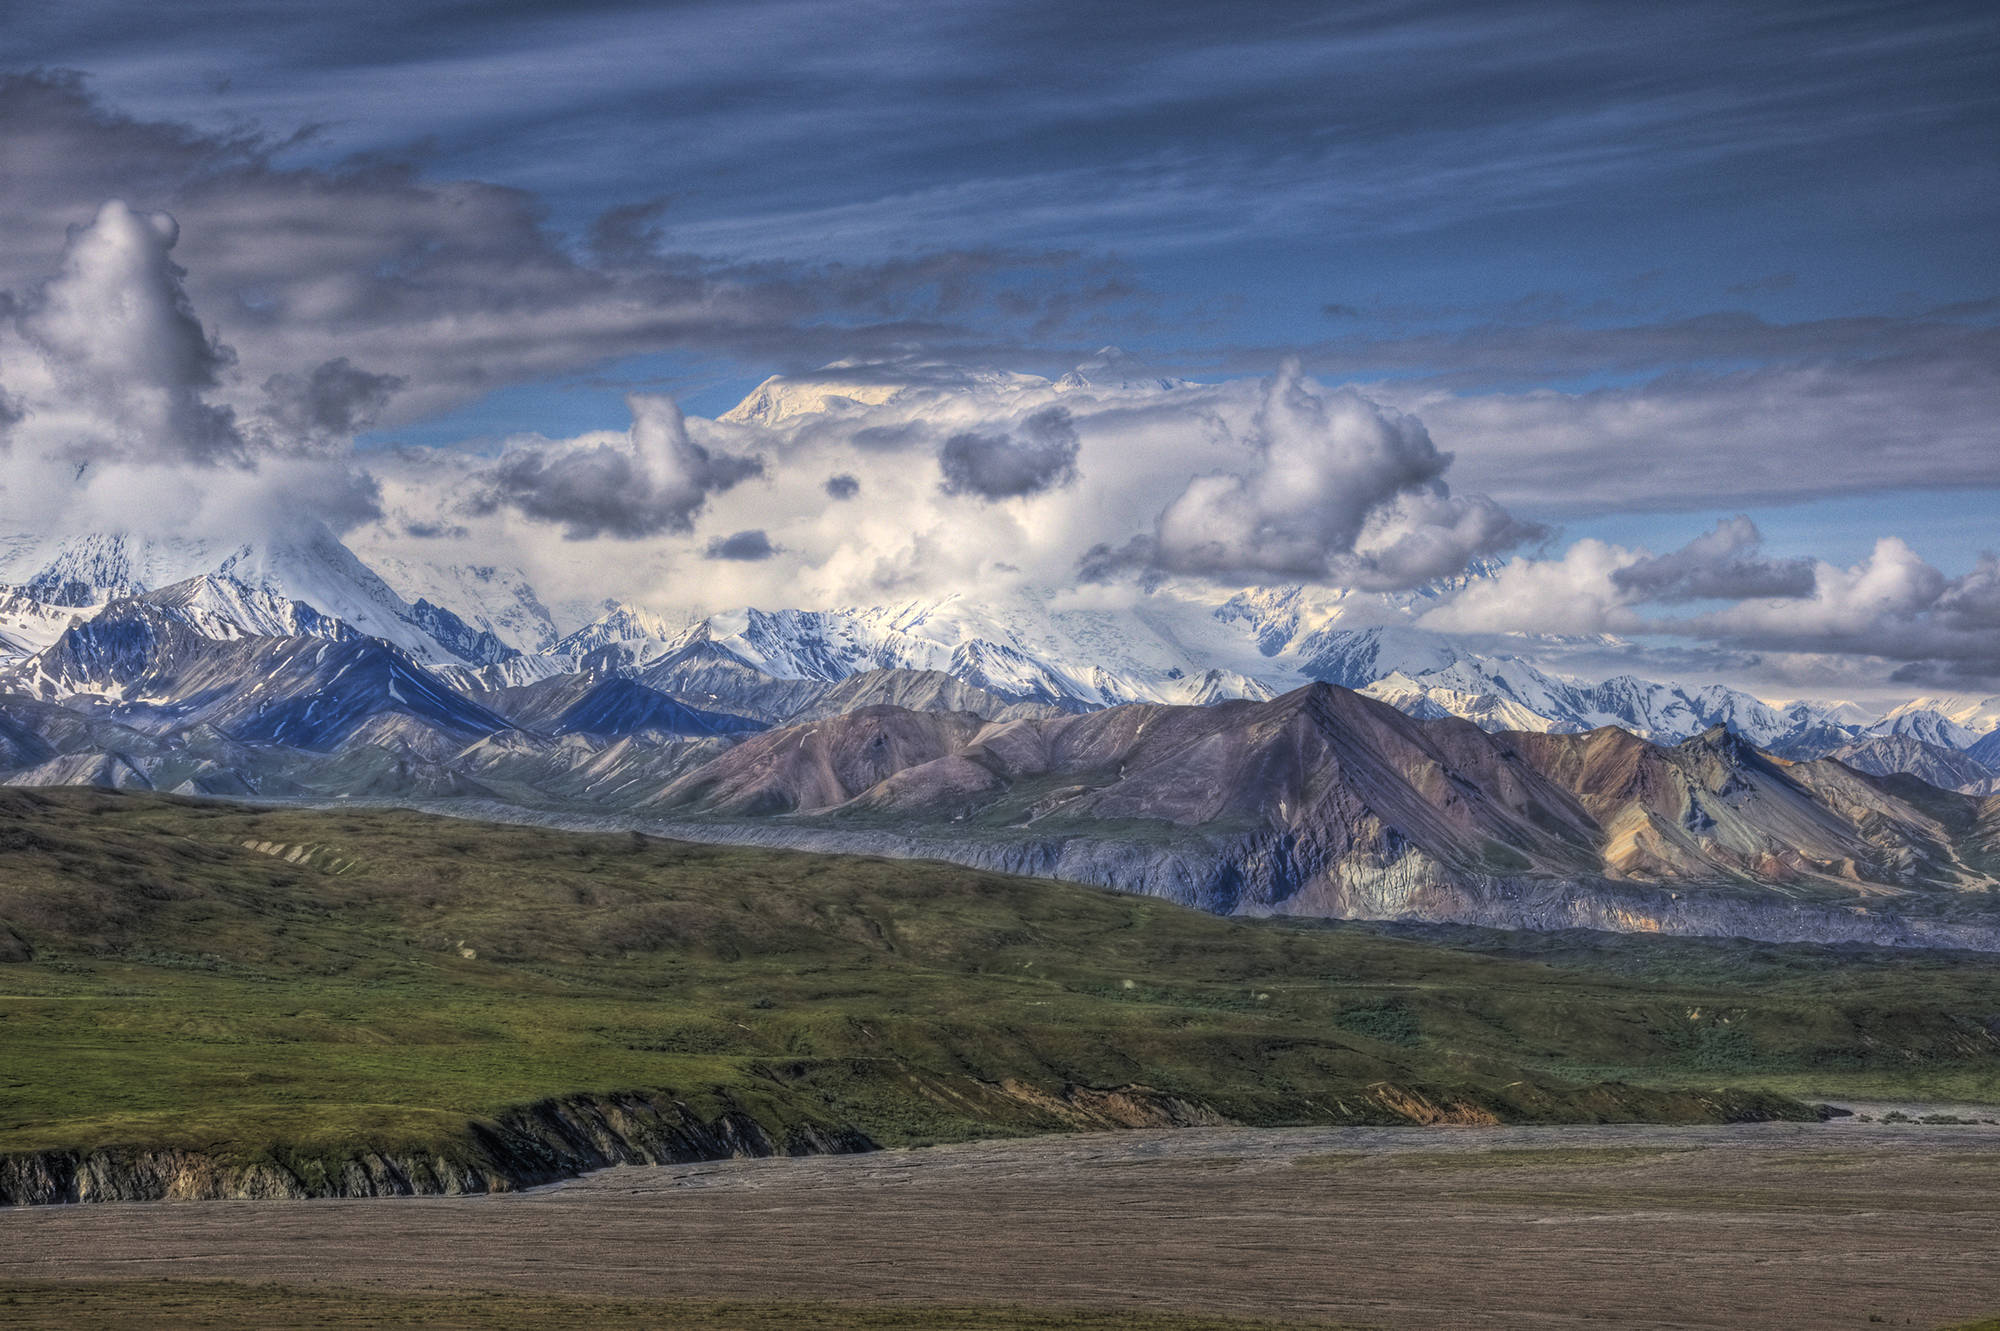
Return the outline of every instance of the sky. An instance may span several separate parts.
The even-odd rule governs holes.
[[[1143,596],[1162,581],[1397,590],[1493,557],[1508,569],[1431,613],[1427,627],[1467,634],[1618,635],[1639,665],[1724,675],[1763,691],[2000,689],[2000,261],[2000,13],[1991,4],[1152,3],[361,4],[188,3],[0,4],[0,516],[71,524],[276,522],[306,503],[367,553],[518,564],[569,601],[615,595],[666,606],[876,602],[1035,583],[1090,597]],[[856,391],[915,384],[901,399],[761,424],[715,420],[770,375]],[[1055,377],[1110,344],[1193,389],[1063,395],[965,369]]]

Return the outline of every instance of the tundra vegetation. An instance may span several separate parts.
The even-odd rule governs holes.
[[[614,1159],[917,1144],[1126,1124],[1679,1121],[1810,1115],[1810,1099],[1851,1097],[2000,1102],[2000,957],[1971,953],[1220,918],[1151,898],[944,865],[490,825],[393,810],[293,810],[76,789],[0,792],[0,1163],[12,1170],[12,1198],[505,1189]],[[116,1170],[147,1152],[151,1181],[119,1183]]]

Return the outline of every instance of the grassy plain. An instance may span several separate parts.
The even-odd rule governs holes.
[[[1702,1117],[1720,1092],[2000,1102],[2000,958],[1587,936],[1538,938],[1216,918],[1151,899],[935,864],[684,844],[627,835],[570,834],[382,810],[300,811],[90,791],[3,791],[0,804],[0,1152],[121,1146],[188,1148],[222,1159],[325,1157],[459,1141],[472,1121],[564,1094],[668,1090],[703,1112],[737,1108],[780,1133],[799,1122],[850,1127],[887,1146],[1036,1132],[1091,1121],[1047,1097],[1138,1085],[1245,1123],[1384,1122],[1456,1108],[1519,1121]]]

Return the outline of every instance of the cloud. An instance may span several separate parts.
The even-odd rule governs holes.
[[[309,375],[279,374],[266,378],[263,387],[269,417],[297,435],[329,435],[349,438],[373,425],[392,396],[409,382],[404,376],[372,373],[355,368],[345,356],[316,365]]]
[[[1345,585],[1367,590],[1399,590],[1461,575],[1472,562],[1548,536],[1547,528],[1517,518],[1485,495],[1453,496],[1440,490],[1400,496],[1382,505],[1371,517],[1350,557],[1333,562],[1336,575]]]
[[[177,255],[190,271],[188,294],[242,357],[240,385],[221,383],[218,401],[244,418],[269,409],[296,427],[301,381],[343,358],[357,371],[403,379],[392,396],[334,392],[388,428],[429,417],[506,387],[645,353],[682,349],[764,363],[818,363],[843,355],[891,355],[917,342],[960,348],[1001,345],[1074,302],[1070,286],[1098,279],[1101,266],[1068,254],[983,247],[899,255],[870,262],[711,259],[688,253],[667,234],[665,203],[613,204],[580,246],[550,226],[543,202],[521,190],[446,175],[404,153],[382,152],[316,166],[290,165],[313,140],[247,131],[219,133],[121,114],[94,97],[77,75],[0,74],[0,175],[9,185],[0,199],[0,289],[26,290],[72,224],[90,216],[107,196],[172,210],[186,233]],[[275,404],[254,390],[277,379]]]
[[[1694,368],[1655,375],[1640,383],[1581,392],[1541,389],[1467,394],[1408,383],[1382,385],[1371,391],[1422,417],[1436,440],[1458,452],[1457,480],[1506,504],[1572,512],[1713,508],[1918,487],[2000,486],[2000,449],[1995,449],[1992,422],[2000,408],[2000,328],[1922,320],[1876,322],[1866,353],[1839,350],[1835,333],[1816,351],[1810,339],[1747,340],[1740,346],[1720,335],[1705,354],[1718,358],[1801,357],[1801,361],[1726,372]],[[1519,375],[1615,373],[1616,337],[1605,336],[1606,361],[1599,369],[1522,367]],[[1698,339],[1660,354],[1701,355]],[[1559,488],[1542,483],[1552,474],[1563,478]]]
[[[312,519],[344,532],[381,518],[381,489],[375,477],[355,466],[345,446],[306,449],[296,431],[267,418],[244,424],[230,405],[215,400],[235,375],[236,353],[203,324],[186,286],[188,275],[173,259],[185,235],[174,216],[142,211],[113,198],[71,230],[51,275],[31,286],[22,300],[0,303],[0,444],[10,455],[0,478],[0,531],[47,536],[123,530],[154,537],[240,542],[281,535]]]
[[[771,542],[766,532],[760,529],[749,529],[714,539],[706,546],[705,557],[709,559],[745,562],[761,561],[774,557],[780,550]]]
[[[1017,433],[1002,434],[958,433],[947,439],[938,456],[944,493],[973,497],[989,501],[1026,497],[1071,484],[1076,478],[1079,440],[1069,412],[1061,406],[1046,406],[1024,419]]]
[[[1593,539],[1575,541],[1558,559],[1518,559],[1510,561],[1490,577],[1472,581],[1455,596],[1419,617],[1420,627],[1451,633],[1594,635],[1609,632],[1643,632],[1645,620],[1632,608],[1633,594],[1618,585],[1615,574],[1644,557],[1641,553]]]
[[[1440,632],[1490,634],[1642,635],[1690,640],[1740,652],[1790,655],[1794,669],[1824,671],[1829,660],[1864,657],[1910,664],[1894,673],[1898,680],[2000,680],[2000,557],[1985,555],[1970,572],[1953,579],[1928,563],[1899,538],[1881,537],[1866,560],[1845,568],[1823,561],[1766,561],[1755,554],[1761,540],[1748,518],[1731,518],[1671,555],[1659,556],[1594,540],[1576,541],[1557,559],[1511,561],[1489,578],[1478,579],[1418,619],[1420,626]],[[1646,604],[1694,600],[1728,600],[1721,608],[1684,618],[1647,613]]]
[[[764,471],[762,459],[711,451],[690,438],[683,416],[670,398],[635,394],[627,397],[634,424],[622,435],[589,435],[570,441],[523,443],[510,447],[476,479],[481,487],[468,502],[471,513],[485,516],[506,507],[535,522],[562,526],[566,540],[585,540],[601,536],[627,540],[689,531],[710,497]]]
[[[861,486],[859,480],[854,475],[842,473],[829,477],[824,484],[824,492],[831,498],[837,501],[853,500],[860,492]]]
[[[14,336],[0,346],[0,376],[21,394],[14,441],[79,462],[119,459],[207,464],[246,462],[249,449],[230,408],[206,400],[235,358],[197,319],[182,283],[185,273],[169,257],[180,236],[179,224],[166,213],[140,213],[118,199],[101,204],[90,222],[71,231],[54,276],[39,284],[13,314]]]
[[[1461,569],[1471,559],[1511,547],[1539,533],[1485,497],[1453,498],[1442,479],[1453,457],[1436,449],[1422,423],[1346,388],[1323,394],[1291,360],[1267,384],[1246,438],[1248,466],[1194,476],[1158,515],[1152,531],[1116,548],[1101,544],[1085,554],[1080,570],[1087,581],[1131,571],[1253,581],[1274,578],[1378,588],[1406,586]]]
[[[1740,515],[1720,521],[1714,530],[1697,538],[1681,549],[1665,556],[1647,556],[1612,573],[1614,583],[1641,601],[1681,601],[1707,599],[1738,600],[1757,597],[1797,598],[1810,595],[1816,587],[1813,561],[1802,558],[1771,560],[1760,557],[1761,534],[1750,517]]]
[[[1766,598],[1775,603],[1813,596],[1818,576],[1811,560],[1770,560],[1761,555],[1762,535],[1747,515],[1726,519],[1677,550],[1661,556],[1595,540],[1576,541],[1556,559],[1515,559],[1489,578],[1477,580],[1421,618],[1426,627],[1447,632],[1572,634],[1686,632],[1687,623],[1650,618],[1641,608],[1650,603]]]
[[[848,439],[857,447],[874,451],[898,451],[929,442],[934,436],[930,427],[922,421],[912,421],[893,425],[867,426],[853,432]]]
[[[1865,561],[1845,569],[1823,562],[1817,566],[1810,596],[1748,599],[1695,620],[1708,635],[1755,645],[1800,650],[1824,650],[1839,644],[1877,649],[1889,645],[1876,640],[1891,622],[1910,626],[1918,616],[1936,606],[1949,585],[1947,579],[1899,538],[1882,538]]]
[[[1903,540],[1881,537],[1866,560],[1844,568],[1820,561],[1811,596],[1786,599],[1748,599],[1695,619],[1687,627],[1696,634],[1728,643],[1769,650],[1852,653],[1898,661],[1931,663],[1932,670],[1949,666],[1959,672],[2000,676],[2000,562],[1987,555],[1967,574],[1952,579],[1922,559]]]
[[[1973,631],[2000,626],[2000,557],[1990,552],[1983,554],[1969,573],[1949,583],[1939,597],[1936,606],[1940,619],[1954,627]]]

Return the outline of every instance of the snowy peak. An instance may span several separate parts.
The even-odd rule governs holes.
[[[901,384],[845,382],[832,378],[789,378],[775,375],[760,384],[740,402],[717,419],[733,424],[776,427],[801,417],[831,413],[887,403],[903,390]]]
[[[689,633],[687,627],[644,609],[607,600],[605,615],[554,643],[545,653],[574,669],[623,670],[636,671],[666,655]]]
[[[37,564],[0,609],[0,631],[29,643],[53,641],[50,629],[77,611],[93,612],[121,600],[146,597],[200,632],[221,636],[312,636],[333,640],[356,635],[388,641],[423,664],[483,666],[512,656],[515,650],[489,632],[473,628],[440,604],[406,601],[321,522],[307,518],[286,536],[220,550],[196,539],[140,537],[128,532],[90,533],[39,547],[30,557]]]
[[[0,587],[0,661],[30,655],[52,644],[76,616],[76,612],[65,606],[40,601],[21,589]]]
[[[1893,709],[1866,731],[1870,736],[1905,736],[1953,750],[1967,749],[2000,727],[2000,698],[1946,695],[1916,698]]]
[[[743,400],[717,419],[726,424],[781,428],[803,417],[852,412],[904,399],[908,395],[948,392],[996,395],[1051,389],[1051,381],[1038,376],[988,368],[976,368],[929,362],[906,361],[880,365],[835,362],[810,375],[772,377],[757,386]]]
[[[1298,672],[1306,678],[1356,689],[1396,673],[1408,676],[1442,675],[1473,660],[1444,636],[1404,627],[1376,627],[1363,629],[1322,628],[1303,635],[1297,646]]]
[[[405,601],[322,524],[311,521],[295,536],[239,548],[221,563],[215,572],[238,584],[280,598],[303,603],[323,615],[338,619],[359,633],[387,641],[429,664],[483,664],[499,655],[451,612],[421,611]]]
[[[398,593],[412,603],[450,609],[472,631],[491,635],[504,649],[534,654],[552,649],[561,636],[551,611],[543,604],[526,574],[519,568],[493,564],[437,564],[391,556],[371,556],[370,566]]]
[[[274,592],[267,586],[247,584],[225,574],[207,574],[148,593],[139,598],[172,614],[207,636],[221,640],[247,635],[280,637],[303,636],[337,640],[353,637],[357,630],[309,605]]]
[[[209,543],[192,538],[150,538],[124,531],[107,531],[24,545],[23,555],[14,558],[12,571],[25,595],[47,606],[89,608],[182,580],[205,568],[213,557]]]
[[[1907,734],[1874,736],[1834,750],[1829,756],[1856,769],[1880,777],[1904,772],[1940,789],[1985,796],[2000,788],[2000,776],[1976,759],[1976,750],[1960,751],[1931,744]]]
[[[1195,386],[1190,381],[1159,374],[1138,358],[1114,346],[1105,346],[1053,382],[1057,391],[1068,392],[1083,389],[1130,391],[1173,391]]]
[[[1787,756],[1818,756],[1853,740],[1859,728],[1844,720],[1850,710],[1845,704],[1824,705],[1796,703],[1782,710],[1750,695],[1716,685],[1690,691],[1673,684],[1620,675],[1591,685],[1557,678],[1519,659],[1458,654],[1449,664],[1427,670],[1400,669],[1356,687],[1416,717],[1457,715],[1487,729],[1577,733],[1612,725],[1667,745],[1684,742],[1719,727],[1757,746]],[[1369,656],[1367,641],[1346,644],[1347,667],[1357,674],[1391,658]]]
[[[12,689],[50,702],[85,703],[118,718],[120,724],[157,732],[205,725],[237,742],[324,750],[341,743],[359,726],[377,715],[401,715],[450,735],[469,736],[506,728],[506,722],[459,693],[387,642],[350,631],[339,637],[249,635],[186,600],[130,598],[112,602],[89,619],[80,619],[9,681]]]

